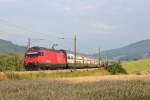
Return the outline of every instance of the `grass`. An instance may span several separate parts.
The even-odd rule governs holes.
[[[17,54],[0,54],[0,70],[1,72],[6,71],[23,71],[24,69],[23,63],[23,59],[21,55]]]
[[[134,61],[130,61],[127,63],[123,64],[123,68],[127,71],[127,73],[131,74],[136,73],[142,72],[143,71],[150,70],[150,59],[141,59],[143,60]]]
[[[0,74],[0,80],[32,80],[43,79],[58,78],[70,77],[74,77],[89,76],[98,76],[109,75],[109,74],[106,70],[102,69],[95,69],[97,70],[82,71],[78,71],[70,72],[72,71],[68,72],[46,72],[48,71],[34,72],[29,73],[25,72],[5,72]]]
[[[23,80],[5,81],[1,81],[0,84],[0,100],[149,100],[150,96],[150,80],[141,80],[143,79],[137,80],[101,80],[97,79],[97,81],[85,82],[73,83],[77,80],[71,79],[72,82],[71,82],[64,80]],[[84,77],[83,80],[86,80]]]

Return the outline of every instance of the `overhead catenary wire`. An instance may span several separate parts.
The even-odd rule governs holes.
[[[52,32],[49,32],[47,33],[34,31],[30,29],[23,27],[22,26],[15,23],[10,23],[8,20],[0,18],[0,22],[2,22],[6,23],[4,24],[10,27],[13,27],[19,30],[26,31],[24,32],[34,33],[35,34],[36,33],[40,35],[43,35],[55,37],[57,36],[51,35],[56,33]],[[51,33],[51,34],[47,34],[50,33]],[[3,23],[0,23],[1,24]]]
[[[0,18],[0,22],[4,22],[4,24],[10,27],[14,27],[14,28],[28,32],[36,34],[35,33],[42,35],[46,36],[44,35],[54,37],[58,38],[58,37],[51,34],[46,34],[48,33],[34,31],[30,29],[24,28],[26,27],[21,27],[20,25],[13,23],[11,23],[7,20]],[[31,38],[28,37],[28,43],[27,41],[28,45],[27,43],[27,48],[30,48],[31,44]],[[74,50],[75,54],[75,59],[76,57],[76,49]],[[75,41],[76,41],[76,36],[74,40]],[[61,34],[65,34],[63,33],[58,33]],[[76,47],[77,46],[73,47],[76,48]],[[75,62],[76,64],[76,59]],[[73,42],[75,43],[77,42]],[[75,45],[77,44],[73,44]],[[53,34],[54,34],[54,33],[53,32]],[[68,38],[68,37],[67,36],[67,38]]]
[[[8,33],[8,32],[0,30],[0,34],[3,34]]]
[[[31,33],[36,34],[34,33],[44,36],[46,35],[46,37],[50,37],[48,36],[53,37],[57,38],[56,37],[55,35],[54,37],[54,35],[42,32],[32,31],[34,30],[28,29],[26,28],[14,23],[10,23],[8,20],[0,18],[0,22],[4,22],[2,23],[0,23],[0,24],[5,25],[9,27],[13,28],[24,31],[25,32],[29,32],[31,35]],[[4,33],[9,34],[10,34],[10,32],[2,31],[0,31],[0,34],[6,34]],[[33,37],[32,40],[30,36],[29,38],[28,36],[28,40],[30,38],[31,40],[30,39],[31,43],[33,39],[33,41],[36,40],[38,39],[36,38],[34,39]],[[29,42],[25,42],[27,43],[28,46],[29,44]],[[43,40],[49,40],[47,39],[42,39]],[[23,34],[21,35],[25,35],[27,34]],[[11,34],[12,34],[12,33],[11,32]],[[54,34],[54,33],[53,32],[53,34]],[[30,43],[30,45],[31,45],[31,44]],[[40,40],[41,40],[41,39],[40,39]]]

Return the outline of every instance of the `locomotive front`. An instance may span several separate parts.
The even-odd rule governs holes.
[[[25,52],[24,63],[24,65],[26,70],[34,70],[38,69],[39,64],[41,63],[41,59],[42,59],[44,55],[44,51],[36,48],[32,48],[28,50]]]

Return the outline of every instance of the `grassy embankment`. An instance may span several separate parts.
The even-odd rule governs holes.
[[[0,73],[0,80],[25,80],[23,79],[30,80],[44,79],[57,78],[71,77],[75,77],[90,76],[100,76],[109,75],[109,72],[105,71],[107,70],[101,69],[96,69],[98,70],[81,71],[75,71],[71,72],[73,71],[65,72],[54,72],[48,71],[32,72],[6,72]]]
[[[150,59],[141,59],[143,60],[131,61],[130,61],[124,64],[122,64],[123,68],[125,69],[128,74],[138,74],[139,72],[139,74],[143,72],[144,71],[150,71]]]

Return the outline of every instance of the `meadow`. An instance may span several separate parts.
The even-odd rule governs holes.
[[[122,64],[123,68],[127,71],[128,74],[144,74],[142,72],[146,71],[150,71],[150,59],[139,59],[141,60],[134,61],[130,61],[126,63]],[[150,75],[150,72],[149,73]]]
[[[5,81],[1,81],[0,84],[0,100],[149,100],[150,96],[150,77],[146,78],[135,76],[129,77],[127,76],[118,78],[118,76],[111,76],[106,78],[102,77],[94,77],[88,78],[90,77],[71,78],[62,79],[40,80],[23,80]],[[133,78],[137,77],[136,78],[136,79]]]

